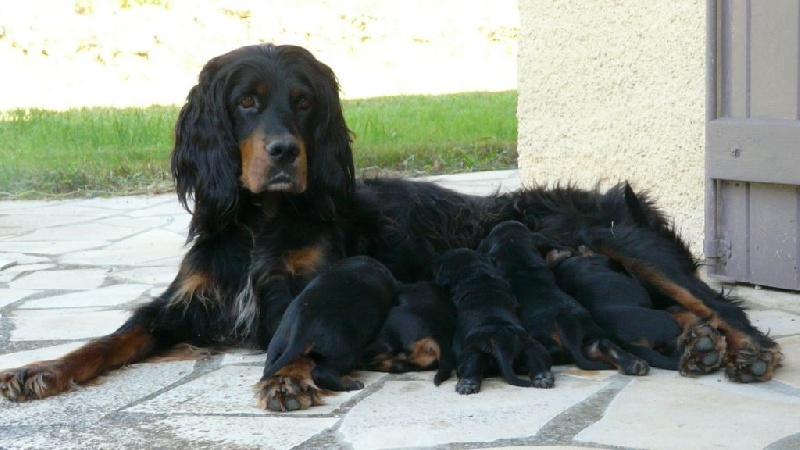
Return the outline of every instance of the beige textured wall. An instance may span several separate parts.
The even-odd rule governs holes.
[[[519,166],[523,183],[575,182],[584,187],[592,187],[599,181],[603,187],[627,178],[636,189],[648,189],[674,219],[682,235],[699,256],[702,248],[703,218],[705,60],[705,2],[701,0],[650,1],[634,0],[521,0],[518,69]]]

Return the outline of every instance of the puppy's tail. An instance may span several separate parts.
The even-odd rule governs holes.
[[[509,343],[516,342],[519,338],[518,333],[525,332],[521,327],[519,331],[513,330],[505,330],[499,334],[510,333],[515,335],[506,337],[498,336],[491,340],[492,351],[501,373],[504,379],[511,385],[523,387],[532,387],[532,382],[517,376],[514,371],[513,367],[513,363],[516,355],[512,353],[510,348]]]
[[[583,342],[586,335],[580,315],[568,313],[566,314],[559,314],[556,320],[556,330],[561,340],[561,344],[569,353],[576,365],[583,370],[612,370],[616,368],[608,363],[588,359],[583,352]]]
[[[276,357],[268,354],[268,362],[264,370],[262,377],[262,381],[275,375],[275,373],[296,358],[309,352],[315,343],[311,342],[300,342],[292,341],[280,355]]]

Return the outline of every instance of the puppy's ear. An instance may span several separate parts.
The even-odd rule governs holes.
[[[225,94],[224,77],[218,76],[223,64],[218,57],[208,62],[201,72],[198,84],[191,89],[178,117],[174,132],[174,146],[171,156],[171,171],[176,184],[178,198],[185,208],[193,214],[190,237],[203,228],[217,228],[225,225],[235,209],[239,193],[238,173],[240,169],[240,157],[233,135],[231,120],[225,104]],[[194,209],[188,204],[194,199]]]

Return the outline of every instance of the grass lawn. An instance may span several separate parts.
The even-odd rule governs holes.
[[[151,107],[118,109],[102,108],[80,109],[59,112],[40,110],[17,110],[0,113],[0,198],[49,198],[53,197],[165,192],[173,189],[169,174],[168,158],[172,147],[172,130],[179,107]],[[403,96],[344,101],[344,111],[348,125],[355,135],[354,150],[356,168],[359,173],[401,173],[412,176],[424,174],[449,173],[510,168],[516,166],[516,91],[496,93],[471,93],[435,96]]]

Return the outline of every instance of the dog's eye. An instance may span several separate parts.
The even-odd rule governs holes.
[[[310,109],[312,105],[311,101],[309,100],[305,97],[300,97],[297,101],[296,105],[299,110],[306,111]]]
[[[248,95],[241,97],[239,104],[242,108],[248,109],[252,108],[256,106],[256,101],[254,97],[249,95]]]

